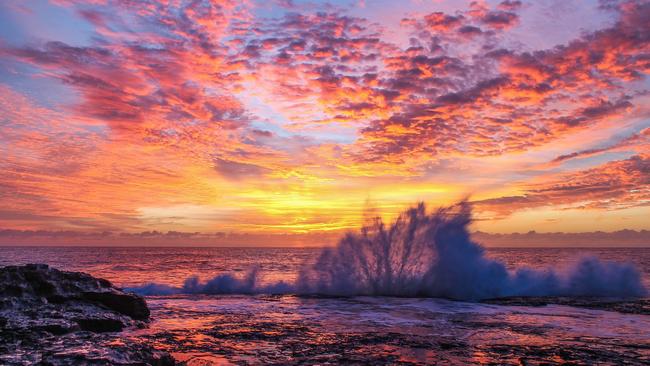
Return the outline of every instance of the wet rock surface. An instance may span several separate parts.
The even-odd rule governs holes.
[[[650,315],[650,299],[631,299],[609,298],[583,297],[507,297],[501,298],[485,300],[484,303],[513,306],[534,306],[561,305],[599,310],[612,311],[629,314]]]
[[[645,315],[595,311],[588,309],[564,307],[532,307],[466,303],[431,299],[366,298],[304,298],[292,296],[180,296],[152,298],[148,300],[156,319],[150,328],[130,332],[128,336],[154,343],[188,365],[235,364],[301,365],[332,364],[404,365],[455,364],[510,365],[579,365],[612,364],[635,365],[650,364],[650,319]]]
[[[163,352],[157,351],[143,342],[136,341],[125,344],[120,342],[120,331],[129,328],[144,327],[149,320],[150,313],[145,300],[139,296],[122,292],[106,280],[96,278],[84,273],[60,271],[42,264],[32,264],[21,266],[9,266],[0,268],[0,365],[15,365],[36,364],[47,365],[174,365],[173,359]]]

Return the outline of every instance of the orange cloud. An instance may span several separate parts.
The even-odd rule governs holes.
[[[79,28],[90,33],[88,38],[0,42],[0,61],[8,76],[0,89],[1,192],[5,205],[0,214],[0,224],[13,230],[235,231],[308,233],[346,230],[360,223],[359,208],[368,197],[380,201],[379,212],[389,215],[418,198],[444,203],[478,191],[477,208],[504,217],[515,211],[545,206],[586,208],[605,211],[640,207],[647,202],[647,113],[644,84],[648,73],[650,5],[630,0],[607,5],[610,22],[553,47],[536,50],[513,41],[529,19],[519,10],[536,5],[506,0],[494,6],[475,1],[465,10],[405,14],[398,31],[408,35],[403,44],[393,41],[391,26],[333,6],[307,11],[296,6],[276,8],[270,17],[253,3],[226,0],[181,2],[69,1],[53,2],[70,9]],[[618,140],[564,141],[615,125],[638,133]],[[24,86],[33,84],[68,93],[64,98],[51,91],[48,100]],[[581,157],[594,157],[593,166],[569,167]],[[610,162],[604,153],[620,154]]]
[[[500,215],[507,215],[518,210],[543,206],[558,206],[568,208],[594,208],[615,210],[639,206],[648,206],[650,202],[650,156],[646,153],[633,156],[628,159],[609,162],[590,169],[543,178],[541,182],[530,183],[524,186],[522,195],[500,197],[487,199],[474,202],[478,209],[482,211],[494,212]]]

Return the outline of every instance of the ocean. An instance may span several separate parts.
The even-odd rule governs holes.
[[[503,305],[478,301],[455,301],[437,298],[398,296],[335,296],[297,295],[291,291],[253,291],[249,293],[187,292],[146,295],[154,319],[148,328],[128,331],[123,339],[143,338],[190,365],[263,364],[530,364],[574,362],[581,364],[615,363],[650,364],[650,317],[647,312],[621,311],[600,307],[556,305],[536,306]],[[0,266],[30,263],[46,263],[59,269],[84,272],[107,279],[119,287],[140,289],[149,282],[180,289],[188,277],[197,276],[199,284],[226,273],[236,278],[245,277],[252,267],[259,269],[259,285],[296,282],[303,268],[321,260],[319,248],[258,248],[46,247],[0,247]],[[589,257],[633,265],[639,271],[643,285],[650,289],[650,249],[604,248],[530,248],[504,249],[486,249],[485,257],[503,263],[510,272],[523,267],[541,270],[569,268],[581,258]]]
[[[193,276],[206,280],[223,273],[244,273],[253,266],[259,266],[263,282],[269,282],[282,280],[290,282],[295,280],[302,266],[306,263],[314,262],[322,249],[318,248],[240,248],[216,247],[212,248],[152,247],[0,247],[0,266],[33,263],[45,263],[60,269],[72,271],[82,271],[108,280],[121,287],[132,287],[151,282],[166,284],[174,286],[181,285],[186,278]],[[486,255],[503,263],[511,270],[523,267],[528,267],[538,269],[567,267],[580,258],[591,257],[622,263],[632,263],[641,273],[644,284],[650,289],[650,248],[487,248]]]

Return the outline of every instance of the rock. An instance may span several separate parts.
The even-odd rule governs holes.
[[[118,319],[112,318],[77,318],[75,320],[82,330],[86,331],[97,332],[119,332],[124,328],[124,324]]]
[[[78,322],[63,321],[59,322],[54,321],[52,322],[45,322],[41,325],[35,325],[32,329],[36,331],[42,331],[47,332],[54,335],[61,335],[80,330],[81,328]]]
[[[154,350],[151,346],[136,340],[126,343],[121,341],[119,332],[128,327],[142,327],[149,319],[150,313],[144,299],[137,295],[123,292],[106,280],[93,277],[85,273],[61,271],[42,264],[30,264],[22,266],[7,266],[0,269],[0,364],[15,365],[33,364],[50,365],[66,365],[70,364],[89,365],[174,365],[174,361],[168,354]]]
[[[65,349],[54,347],[54,349],[46,351],[41,358],[40,365],[45,366],[82,365],[130,365],[175,366],[175,361],[168,353],[154,350],[147,346],[142,344],[106,343],[100,343],[100,347],[92,346],[82,339],[80,342],[66,345]]]
[[[143,298],[137,295],[126,293],[112,286],[109,281],[96,278],[84,273],[60,271],[43,264],[30,264],[23,266],[8,266],[0,269],[0,297],[7,306],[7,298],[22,303],[39,303],[64,304],[78,302],[99,305],[136,320],[148,320],[150,313]]]
[[[118,293],[114,291],[112,292],[86,292],[83,294],[84,298],[101,304],[112,310],[130,317],[137,320],[149,320],[150,312],[143,298],[132,294]]]
[[[650,315],[650,299],[640,299],[636,298],[632,299],[612,298],[580,297],[565,297],[549,296],[547,297],[507,297],[483,300],[482,302],[492,304],[514,306],[544,306],[552,304],[586,308],[600,310],[613,311],[621,313],[644,315]]]

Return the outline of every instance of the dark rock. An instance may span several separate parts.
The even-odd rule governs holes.
[[[50,333],[54,335],[61,335],[80,330],[80,326],[76,324],[69,322],[62,321],[62,322],[43,323],[42,325],[33,326],[32,330],[37,331],[42,331]]]
[[[150,312],[145,301],[142,297],[131,294],[127,294],[115,292],[85,292],[83,295],[84,298],[101,304],[112,310],[130,317],[137,320],[149,320]]]
[[[613,311],[621,313],[644,315],[650,315],[650,299],[640,299],[636,298],[632,299],[612,298],[580,297],[565,297],[549,296],[547,297],[505,297],[485,300],[481,302],[492,304],[514,306],[544,306],[552,304],[586,308],[600,310]]]
[[[0,352],[0,364],[15,365],[33,364],[50,365],[112,365],[116,364],[131,365],[173,365],[174,361],[168,354],[159,352],[141,341],[121,342],[119,332],[128,327],[140,327],[149,320],[150,312],[143,298],[134,294],[126,293],[112,285],[109,281],[78,272],[64,272],[39,263],[22,266],[9,266],[0,268]]]
[[[97,332],[119,332],[124,328],[124,324],[120,320],[112,318],[80,318],[75,320],[82,330],[86,331]]]
[[[13,298],[19,302],[63,304],[70,302],[80,302],[102,306],[136,320],[147,320],[149,316],[149,311],[143,298],[134,294],[126,293],[112,286],[109,281],[96,278],[84,273],[76,272],[65,272],[40,264],[32,264],[23,266],[9,266],[0,269],[0,298],[4,298],[2,305],[7,306],[7,298]]]
[[[142,365],[159,366],[171,366],[175,365],[175,361],[169,354],[160,352],[144,353],[132,353],[134,354],[116,352],[106,356],[89,358],[83,353],[64,353],[45,355],[40,363],[41,366],[61,366],[65,365],[90,366],[98,366],[103,365],[107,366],[120,365],[138,366]],[[148,363],[142,363],[140,359],[147,359]]]

